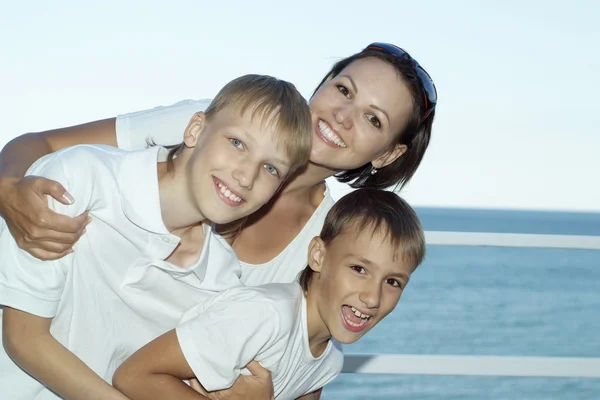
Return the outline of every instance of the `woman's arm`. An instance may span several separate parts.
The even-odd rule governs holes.
[[[192,400],[209,399],[186,384],[182,380],[194,378],[194,373],[187,362],[180,347],[175,330],[171,330],[148,344],[136,352],[120,366],[113,377],[113,385],[119,390],[133,400],[168,399]]]
[[[110,118],[74,126],[40,132],[24,134],[14,139],[7,144],[0,153],[0,170],[2,178],[14,178],[19,179],[23,177],[27,169],[38,159],[45,155],[59,150],[68,147],[80,144],[104,144],[117,147],[115,122],[117,118]]]
[[[76,126],[37,133],[31,133],[20,136],[8,143],[0,153],[0,214],[6,221],[10,231],[21,248],[37,258],[47,260],[58,259],[69,253],[72,246],[82,234],[88,221],[87,214],[72,218],[58,214],[48,209],[47,194],[66,205],[75,201],[62,185],[57,182],[44,178],[34,176],[23,178],[26,171],[36,160],[45,155],[73,145],[91,143],[116,146],[115,117]]]
[[[40,382],[64,398],[72,400],[126,400],[127,398],[106,382],[77,357],[55,339],[49,332],[51,319],[39,317],[10,307],[5,307],[3,313],[3,346],[14,362]]]

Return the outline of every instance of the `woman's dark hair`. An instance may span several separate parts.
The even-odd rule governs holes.
[[[404,144],[408,147],[405,153],[389,165],[378,169],[376,174],[371,174],[372,165],[368,163],[358,168],[341,172],[335,175],[339,182],[348,183],[352,188],[372,187],[381,189],[395,186],[395,189],[400,189],[408,183],[416,171],[422,160],[430,140],[433,122],[435,115],[434,109],[422,123],[421,118],[425,113],[425,102],[422,85],[416,71],[414,62],[408,55],[398,56],[375,50],[366,50],[338,61],[313,92],[313,96],[324,83],[340,74],[343,70],[355,61],[371,57],[387,62],[395,68],[398,75],[407,86],[412,96],[414,107],[409,119],[393,144]]]

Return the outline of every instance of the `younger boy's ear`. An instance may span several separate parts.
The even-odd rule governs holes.
[[[197,144],[198,140],[206,125],[206,116],[204,112],[198,112],[193,115],[188,124],[184,132],[184,138],[183,140],[186,147],[190,148],[194,148]]]
[[[315,272],[321,272],[326,249],[325,250],[325,245],[321,238],[317,236],[312,239],[309,245],[308,256],[308,264],[311,269]]]

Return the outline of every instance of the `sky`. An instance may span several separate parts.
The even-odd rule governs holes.
[[[121,0],[51,1],[34,0],[25,2],[3,1],[0,10],[0,147],[18,134],[67,126],[188,99],[212,98],[225,83],[247,73],[271,74],[294,83],[307,98],[334,62],[376,41],[392,42],[406,49],[428,70],[435,82],[439,97],[431,145],[418,172],[401,194],[414,206],[430,206],[586,211],[600,211],[600,156],[600,115],[596,96],[600,86],[600,28],[600,3],[585,0],[429,1],[306,0],[292,3],[280,1]]]

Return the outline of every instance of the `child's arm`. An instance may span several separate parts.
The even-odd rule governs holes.
[[[60,393],[70,399],[110,398],[119,399],[125,398],[103,380],[50,334],[50,324],[58,309],[69,269],[85,265],[73,265],[74,255],[70,255],[58,261],[41,261],[20,250],[4,223],[0,219],[0,304],[5,306],[2,318],[3,326],[3,341],[7,352],[19,366],[29,372],[32,377],[46,385],[50,389]],[[78,201],[70,207],[55,201],[49,201],[50,208],[57,212],[71,216],[76,215],[89,209],[94,202],[94,193],[102,193],[89,183],[94,181],[93,172],[98,165],[93,156],[95,153],[88,149],[84,151],[69,150],[65,153],[58,153],[37,161],[31,169],[30,173],[46,177],[71,186]],[[74,165],[78,166],[87,163],[85,168],[67,168]]]
[[[259,303],[238,298],[236,302],[232,300],[216,301],[203,311],[193,310],[187,314],[191,318],[170,332],[149,343],[129,358],[117,371],[113,379],[113,384],[134,400],[152,398],[177,398],[173,390],[192,399],[273,399],[273,383],[264,381],[264,376],[241,376],[242,371],[247,365],[252,375],[267,375],[249,365],[265,348],[270,348],[279,328],[279,318],[270,307]],[[201,398],[198,393],[193,393],[181,380],[195,377],[204,391]],[[220,295],[222,300],[223,296],[243,296],[244,290],[233,289]],[[247,380],[248,385],[241,385],[241,392],[234,384],[239,379]],[[160,384],[164,384],[164,388],[155,388]]]
[[[156,400],[165,399],[194,400],[209,399],[184,383],[183,379],[194,379],[194,373],[187,362],[182,352],[175,330],[172,330],[149,343],[134,354],[120,366],[113,377],[113,385],[119,390],[133,400],[156,399]]]
[[[125,396],[107,383],[78,358],[55,339],[50,333],[51,318],[44,318],[5,306],[3,313],[3,346],[15,363],[63,398],[73,400],[127,400]]]
[[[182,352],[174,329],[151,342],[136,352],[120,366],[113,377],[113,385],[132,400],[157,399],[170,399],[175,398],[184,400],[217,399],[240,399],[249,400],[254,399],[269,400],[273,398],[271,381],[267,382],[269,387],[265,390],[263,381],[236,391],[238,381],[252,380],[258,374],[266,375],[270,380],[270,372],[261,367],[259,363],[253,362],[254,366],[250,370],[253,376],[240,376],[232,388],[214,392],[209,392],[196,380],[193,372]],[[182,381],[194,379],[194,384],[190,387]]]

